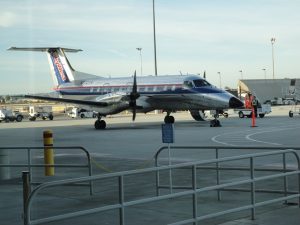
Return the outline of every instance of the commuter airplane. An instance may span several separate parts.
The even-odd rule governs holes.
[[[155,110],[164,110],[167,114],[164,120],[165,123],[174,123],[175,119],[170,114],[179,110],[189,110],[192,117],[196,120],[204,120],[203,115],[203,110],[216,110],[215,119],[211,121],[211,126],[220,126],[220,122],[217,119],[217,115],[225,109],[242,107],[243,103],[233,95],[210,84],[200,76],[192,75],[184,75],[148,76],[136,77],[136,73],[131,77],[106,78],[80,72],[73,69],[64,52],[77,52],[83,50],[57,47],[29,48],[24,48],[12,47],[7,50],[31,51],[46,52],[50,66],[52,75],[55,85],[54,89],[59,95],[59,97],[44,96],[38,95],[26,95],[23,97],[52,101],[71,103],[86,109],[98,112],[98,119],[94,122],[95,129],[106,129],[106,122],[101,118],[109,115],[116,114],[126,110],[132,111],[133,115],[132,119],[135,120],[136,114],[138,112],[146,113]]]

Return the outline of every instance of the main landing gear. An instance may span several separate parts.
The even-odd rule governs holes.
[[[164,122],[167,124],[171,124],[175,123],[175,118],[172,116],[170,116],[170,112],[167,112],[167,114],[164,119]]]
[[[101,120],[101,115],[99,115],[99,112],[97,116],[99,118],[96,120],[94,125],[95,129],[98,129],[96,130],[101,129],[105,129],[106,127],[106,122],[103,120]]]
[[[210,121],[210,127],[221,127],[220,121],[217,119],[219,117],[219,113],[215,113],[217,114],[214,114],[214,119]]]

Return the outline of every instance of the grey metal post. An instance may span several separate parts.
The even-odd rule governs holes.
[[[172,170],[170,167],[169,172],[169,183],[170,187],[169,185],[170,193],[174,192],[173,191],[173,187],[172,174]],[[168,161],[168,165],[171,166],[171,154],[170,143],[168,143],[168,159],[169,157]]]
[[[217,162],[216,165],[217,181],[217,185],[221,184],[220,183],[220,173],[219,166],[219,162]],[[218,188],[217,193],[218,201],[222,200],[221,199],[221,193],[219,189]],[[216,148],[216,159],[220,158],[219,157],[219,150],[220,149]]]
[[[120,225],[125,225],[124,214],[124,191],[123,176],[119,176],[119,203],[121,206],[119,210],[119,213]]]
[[[193,165],[192,170],[192,184],[194,192],[193,195],[193,217],[195,221],[192,223],[195,225],[197,225],[197,191],[196,193],[197,187],[197,166],[195,165]]]
[[[92,176],[92,170],[91,159],[89,154],[87,154],[88,162],[88,166],[89,176]],[[93,181],[91,180],[89,181],[90,187],[90,195],[93,195]]]
[[[288,184],[287,178],[288,177],[284,176],[284,195],[286,198],[287,194]],[[283,153],[283,168],[285,174],[286,172],[286,155],[287,154]],[[286,205],[288,203],[286,199],[285,202]]]
[[[254,174],[254,160],[252,156],[250,159],[250,165],[251,175],[250,173],[251,179],[251,202],[252,206],[251,213],[251,219],[254,220],[255,220],[255,205],[254,207],[255,203],[255,191]]]
[[[30,175],[29,171],[24,171],[22,172],[23,190],[23,215],[24,225],[27,225],[28,223],[27,212],[27,202],[31,192],[30,179]]]
[[[3,164],[9,164],[9,153],[7,149],[0,149],[0,165]],[[10,171],[9,167],[0,167],[0,180],[3,180],[10,179]]]
[[[27,168],[29,172],[29,178],[30,182],[34,182],[32,180],[32,174],[31,161],[32,163],[31,158],[31,150],[29,147],[27,150],[28,164]]]

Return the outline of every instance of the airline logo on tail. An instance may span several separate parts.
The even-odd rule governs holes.
[[[57,79],[62,82],[58,82],[61,83],[69,82],[69,80],[66,72],[64,68],[57,52],[55,51],[50,53],[52,61]]]

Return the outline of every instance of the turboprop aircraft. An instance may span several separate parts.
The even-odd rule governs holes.
[[[233,95],[212,85],[200,76],[196,75],[172,75],[146,76],[136,77],[136,73],[131,77],[107,78],[76,71],[71,65],[64,52],[78,52],[83,50],[58,47],[44,47],[24,48],[12,47],[7,50],[30,51],[46,52],[50,66],[52,75],[55,85],[54,90],[58,93],[57,97],[41,95],[24,95],[24,97],[51,101],[63,102],[75,104],[88,110],[92,110],[98,112],[98,117],[94,125],[96,129],[106,129],[106,122],[101,118],[109,115],[116,114],[126,110],[132,111],[134,121],[137,112],[146,113],[155,110],[162,110],[167,113],[164,120],[165,123],[174,123],[175,119],[170,114],[179,110],[189,110],[192,117],[196,120],[204,120],[203,115],[203,110],[216,110],[215,119],[211,121],[211,126],[220,126],[220,123],[216,116],[225,109],[242,107],[243,103]]]

